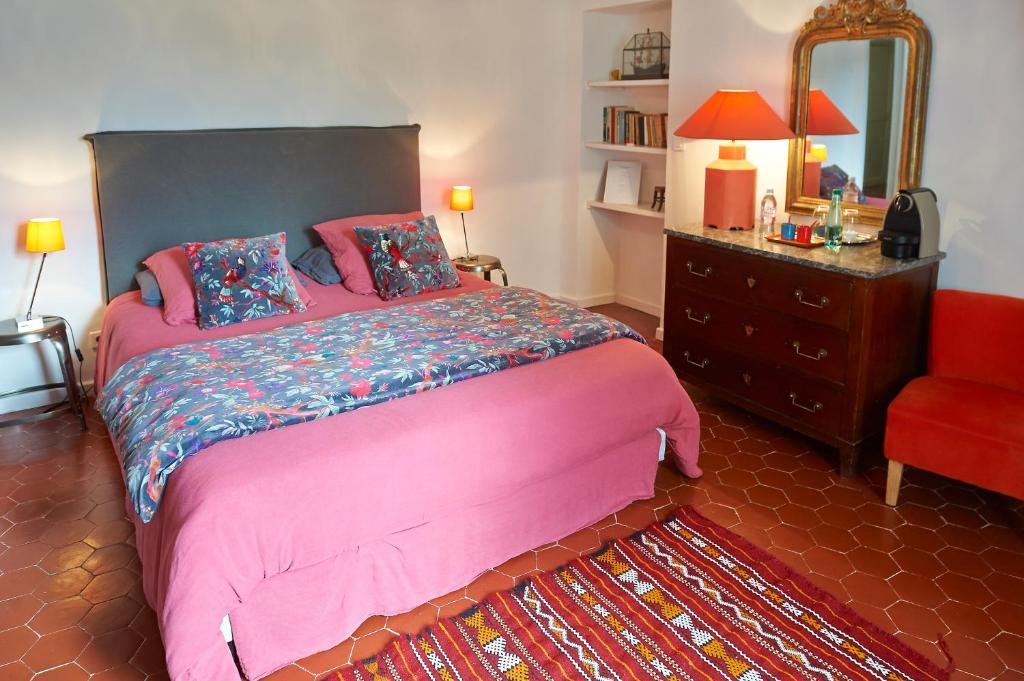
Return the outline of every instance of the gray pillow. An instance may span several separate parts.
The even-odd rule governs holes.
[[[161,306],[163,301],[162,295],[156,278],[150,270],[145,269],[135,274],[135,278],[141,290],[143,303],[148,306]]]
[[[342,282],[342,278],[327,247],[320,245],[308,249],[291,263],[294,268],[322,285],[338,284]]]

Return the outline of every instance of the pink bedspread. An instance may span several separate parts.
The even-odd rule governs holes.
[[[679,469],[696,478],[699,425],[696,411],[667,363],[657,353],[633,340],[617,341],[338,416],[219,443],[191,459],[171,476],[160,510],[149,524],[135,522],[146,596],[158,614],[171,679],[197,681],[233,680],[238,676],[218,626],[229,613],[241,662],[248,678],[259,678],[296,659],[343,641],[368,615],[400,613],[470,581],[476,574],[530,548],[564,536],[653,491],[659,427],[666,431]],[[158,309],[142,306],[137,292],[121,295],[110,303],[104,321],[97,375],[99,385],[128,358],[154,348],[257,331],[291,322],[384,305],[380,300],[313,283],[308,287],[318,304],[304,315],[267,319],[209,331],[163,325]],[[489,284],[466,276],[465,287],[476,290]]]

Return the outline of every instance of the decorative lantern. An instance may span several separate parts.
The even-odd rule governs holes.
[[[648,28],[645,33],[638,33],[633,36],[623,50],[621,79],[626,80],[661,79],[669,77],[669,59],[670,43],[668,37],[662,32],[652,33]]]

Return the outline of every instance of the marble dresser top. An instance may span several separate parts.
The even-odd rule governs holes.
[[[665,228],[664,233],[670,237],[681,238],[777,260],[865,278],[880,278],[908,270],[930,265],[944,258],[944,251],[926,258],[902,260],[881,256],[879,242],[857,246],[844,245],[836,254],[823,247],[808,249],[768,241],[760,237],[757,230],[722,230],[707,228],[700,224],[691,224],[682,226]],[[859,232],[876,232],[880,228],[859,224],[857,228]]]

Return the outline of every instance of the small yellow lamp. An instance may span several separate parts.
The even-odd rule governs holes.
[[[464,212],[474,210],[473,194],[472,187],[464,185],[452,186],[451,192],[450,203],[451,210],[460,212],[462,219],[462,224],[464,233],[465,251],[466,251],[463,261],[470,262],[477,260],[477,256],[470,252],[468,244],[468,238],[466,230]]]
[[[60,251],[65,249],[61,220],[54,218],[33,218],[28,221],[26,236],[26,251],[34,253],[42,253],[43,257],[41,262],[27,314],[16,319],[18,330],[22,332],[38,330],[43,328],[44,322],[43,317],[33,317],[32,312],[46,256],[50,252]]]

